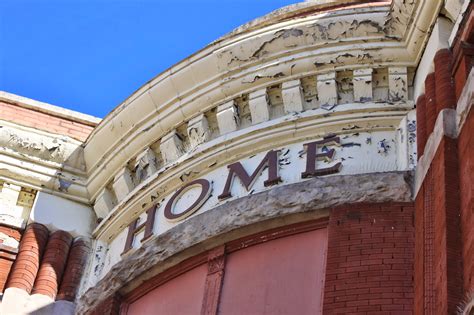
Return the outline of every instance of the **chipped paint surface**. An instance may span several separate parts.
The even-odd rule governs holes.
[[[396,171],[403,170],[397,167],[397,154],[393,153],[401,150],[404,144],[396,142],[396,130],[383,131],[363,125],[347,124],[341,128],[344,132],[341,136],[341,144],[335,148],[334,160],[317,162],[320,168],[329,167],[338,163],[342,163],[342,169],[334,176],[368,173]],[[189,174],[182,182],[188,182],[193,179],[200,178],[205,178],[212,183],[213,191],[211,196],[197,212],[190,217],[198,216],[230,201],[271,189],[273,187],[265,187],[263,183],[266,177],[265,173],[257,179],[249,191],[237,182],[232,187],[232,198],[224,201],[218,200],[219,189],[223,188],[227,175],[227,167],[224,165],[210,172],[205,171]],[[272,147],[272,149],[279,150],[279,174],[282,180],[282,186],[302,181],[301,174],[305,167],[306,161],[306,153],[302,144],[311,141],[308,138],[305,142],[293,143],[283,147]],[[155,221],[154,234],[159,235],[180,224],[185,224],[186,221],[176,223],[167,221],[163,216],[164,207],[174,191],[163,191],[164,186],[160,184],[149,196],[154,196],[155,202],[150,200],[140,206],[146,208],[154,204],[158,204]],[[100,279],[118,262],[122,259],[121,255],[125,242],[127,229],[123,228],[119,235],[107,239],[100,237],[109,243],[109,251],[105,258],[96,263],[94,270],[99,268],[103,271],[95,275]],[[255,169],[267,152],[260,152],[240,159],[245,169],[250,173]],[[185,208],[194,202],[196,196],[188,196],[187,201],[181,200],[179,205]],[[138,248],[142,245],[140,241],[143,231],[137,235],[133,247]],[[141,222],[144,222],[146,216],[142,209],[140,214]],[[320,152],[326,152],[330,149],[323,146]],[[372,138],[373,142],[366,143],[366,138]]]
[[[397,133],[397,128],[414,105],[409,93],[412,82],[407,74],[412,70],[406,54],[393,66],[400,39],[387,34],[387,6],[363,9],[356,14],[343,11],[325,16],[313,16],[268,27],[245,36],[230,39],[226,44],[220,44],[210,58],[216,58],[216,69],[209,69],[219,74],[217,94],[213,92],[216,86],[194,81],[198,77],[185,81],[185,68],[171,72],[171,90],[162,87],[160,96],[154,92],[153,84],[148,93],[152,98],[141,96],[135,99],[144,109],[154,103],[159,109],[141,131],[140,136],[149,147],[156,147],[156,172],[143,177],[129,175],[130,163],[137,165],[138,152],[122,163],[121,171],[100,182],[102,173],[96,160],[91,165],[89,186],[96,201],[97,215],[103,219],[94,235],[111,249],[105,258],[96,264],[102,271],[98,277],[102,277],[121,259],[119,247],[123,247],[125,228],[132,218],[143,216],[146,208],[158,203],[161,209],[179,185],[204,176],[216,186],[225,179],[226,163],[244,159],[251,169],[267,150],[279,148],[286,153],[285,158],[280,160],[280,172],[288,171],[294,177],[286,178],[287,184],[301,181],[296,169],[302,165],[305,153],[295,148],[307,141],[320,139],[330,134],[341,136],[343,141],[337,151],[338,161],[343,165],[340,174],[359,174],[377,172],[407,170],[414,162],[413,157],[400,153],[412,150],[405,148],[413,142],[402,142]],[[168,102],[162,97],[165,90],[173,93],[192,80],[193,87],[181,91],[178,103]],[[193,217],[221,205],[215,191],[210,198]],[[260,182],[249,191],[233,192],[236,199],[266,190]],[[156,233],[163,233],[176,224],[157,218]],[[107,166],[113,168],[121,158],[117,154]],[[86,162],[94,141],[93,136],[86,148]],[[114,185],[106,187],[109,178],[114,175]],[[115,129],[119,120],[112,121]],[[157,85],[168,84],[166,79]],[[323,147],[321,152],[328,152],[328,148]]]
[[[86,147],[85,157],[89,167],[89,189],[94,199],[111,176],[103,171],[106,164],[108,169],[115,169],[126,163],[126,156],[135,155],[143,149],[137,143],[150,143],[170,132],[184,121],[189,121],[201,113],[207,113],[221,105],[271,85],[341,70],[349,71],[361,68],[373,68],[373,99],[377,101],[387,100],[389,93],[388,73],[377,77],[377,69],[383,70],[392,65],[415,67],[419,50],[427,33],[418,30],[427,29],[428,21],[420,21],[413,30],[404,26],[395,37],[400,12],[392,7],[404,6],[402,1],[392,1],[392,6],[382,5],[325,13],[316,13],[263,26],[244,33],[237,33],[211,45],[147,84],[110,115],[94,132]],[[402,7],[404,14],[412,15],[421,10],[425,12],[435,12],[440,4],[436,0],[422,7],[410,4],[409,8]],[[317,108],[319,100],[313,96],[305,108]],[[415,33],[421,39],[404,42],[408,32]],[[96,154],[99,148],[105,153],[102,159],[97,159]],[[350,91],[344,89],[344,95],[351,95]],[[137,137],[139,141],[126,140]],[[232,128],[237,129],[236,123],[232,123]],[[137,105],[140,111],[133,110]],[[408,77],[408,89],[411,82]]]
[[[152,266],[193,246],[247,225],[291,214],[325,215],[323,207],[353,202],[408,201],[412,199],[411,175],[417,163],[414,97],[420,91],[419,62],[431,29],[444,1],[395,0],[376,4],[359,3],[326,11],[330,3],[340,5],[348,1],[337,0],[301,4],[281,9],[232,32],[151,80],[109,114],[95,130],[84,144],[66,137],[48,135],[9,123],[0,124],[0,168],[4,200],[0,200],[0,222],[20,227],[28,220],[39,219],[51,229],[63,228],[76,235],[91,235],[94,239],[94,253],[81,289],[83,307],[92,305],[109,293],[119,289]],[[239,161],[248,172],[254,170],[269,150],[279,150],[278,171],[282,182],[275,187],[265,187],[266,169],[247,190],[237,179],[232,187],[231,198],[224,200],[218,198],[227,179],[228,165]],[[167,221],[164,216],[164,207],[179,188],[196,179],[207,179],[211,184],[210,196],[197,211],[179,222]],[[154,204],[157,208],[153,236],[150,242],[140,243],[143,231],[135,237],[131,254],[121,255],[127,235],[127,227],[134,219],[145,222],[145,211]],[[317,166],[325,168],[336,167],[338,173],[308,179],[301,175],[308,153],[304,143],[338,137],[341,143],[326,144],[320,148]],[[457,112],[442,112],[443,134],[456,132],[453,124],[462,125],[471,102],[464,102]],[[415,192],[441,135],[436,133],[429,141],[416,176]],[[65,209],[78,209],[83,218],[58,212],[62,219],[54,222],[40,217],[49,215],[48,198]],[[25,198],[18,198],[25,183],[42,197],[32,210]],[[198,197],[195,186],[177,199],[175,208],[186,208]],[[448,0],[444,10],[453,16],[460,8]],[[66,203],[65,199],[79,201],[82,205]],[[69,218],[88,223],[82,227]],[[5,183],[17,179],[20,183]],[[182,241],[178,236],[189,235]],[[96,217],[89,207],[93,206]]]
[[[53,192],[66,198],[84,203],[89,203],[88,193],[86,189],[85,171],[86,169],[81,142],[65,136],[59,136],[11,123],[2,121],[0,125],[0,179],[16,183],[31,188],[48,192]]]

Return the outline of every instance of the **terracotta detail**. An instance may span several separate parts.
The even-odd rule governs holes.
[[[213,315],[217,314],[220,294],[221,291],[225,264],[225,246],[221,246],[209,252],[208,257],[208,274],[206,280],[203,301],[201,312],[202,315]]]
[[[75,299],[87,261],[88,256],[91,250],[89,242],[82,238],[76,238],[72,244],[64,273],[64,276],[61,283],[57,297],[57,300],[65,300],[73,302]]]
[[[42,259],[40,268],[34,284],[33,294],[43,294],[55,299],[62,276],[65,268],[68,255],[72,240],[72,236],[68,233],[64,231],[57,231],[52,233],[48,241],[44,255]]]
[[[22,289],[29,293],[31,293],[38,271],[40,263],[48,238],[49,233],[47,228],[41,224],[33,223],[28,226],[25,231],[21,240],[17,258],[14,264],[6,287],[14,287]]]

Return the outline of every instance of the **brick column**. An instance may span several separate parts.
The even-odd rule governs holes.
[[[463,252],[464,274],[464,289],[467,293],[474,288],[474,235],[473,231],[474,221],[474,213],[473,209],[474,205],[474,111],[471,110],[461,131],[459,137],[458,148],[460,173],[460,204]]]
[[[424,94],[417,98],[416,108],[417,138],[417,154],[418,160],[423,154],[427,139],[426,112],[426,98]]]
[[[426,114],[426,132],[427,138],[432,133],[436,120],[437,116],[436,109],[436,87],[435,74],[431,73],[426,77],[425,82],[425,94],[426,98],[425,102]]]
[[[452,71],[452,55],[449,49],[442,49],[437,52],[434,58],[435,69],[436,91],[436,116],[443,108],[456,108],[456,102],[455,89],[454,82],[451,75]]]
[[[463,298],[463,278],[462,249],[463,241],[461,236],[459,178],[457,140],[445,136],[438,147],[427,174],[416,197],[415,225],[416,229],[415,236],[415,249],[418,254],[415,259],[415,313],[432,314],[455,314]]]
[[[25,231],[21,240],[18,254],[8,281],[7,288],[13,287],[23,289],[30,294],[39,268],[41,258],[48,238],[48,229],[44,226],[37,223],[33,223],[28,226]]]
[[[52,233],[49,239],[41,265],[34,285],[33,294],[43,294],[55,299],[65,266],[72,240],[72,236],[68,233],[64,231],[57,231]]]
[[[457,149],[457,140],[446,137],[441,142],[431,166],[435,180],[433,182],[434,206],[433,204],[434,218],[434,265],[436,293],[436,305],[435,309],[438,314],[455,314],[458,306],[463,297],[462,290],[463,285],[462,278],[462,258],[461,254],[462,248],[461,237],[460,214],[459,177]]]
[[[89,242],[82,238],[78,238],[74,240],[71,248],[63,278],[60,287],[59,292],[57,296],[57,300],[65,300],[69,301],[74,302],[77,293],[87,260],[87,258],[90,252],[90,247]]]

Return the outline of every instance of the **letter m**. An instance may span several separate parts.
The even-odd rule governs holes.
[[[228,165],[229,172],[223,192],[218,196],[218,199],[221,200],[231,197],[231,188],[234,176],[238,177],[243,185],[247,191],[251,188],[257,178],[263,171],[268,166],[268,177],[264,184],[265,187],[277,184],[282,180],[278,175],[278,156],[279,150],[273,150],[268,152],[252,174],[250,177],[240,162],[238,162]]]

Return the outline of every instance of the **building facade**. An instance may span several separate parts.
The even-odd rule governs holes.
[[[236,29],[149,81],[102,120],[4,92],[0,93],[0,264],[1,314],[348,314],[472,314],[474,310],[474,163],[474,117],[470,110],[474,101],[474,14],[470,0],[315,1],[286,6]]]

